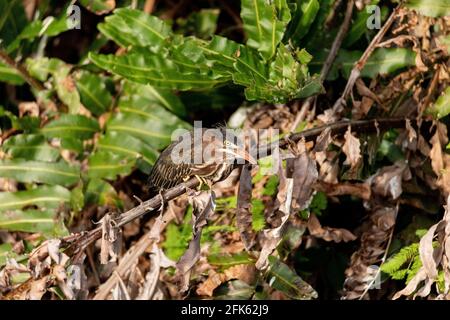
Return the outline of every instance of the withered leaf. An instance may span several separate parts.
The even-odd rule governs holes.
[[[316,166],[315,161],[310,158],[306,152],[303,152],[301,155],[295,158],[288,159],[286,165],[287,172],[292,171],[293,184],[292,199],[292,208],[297,211],[307,208],[311,200],[313,192],[313,184],[317,181],[318,177],[318,172]]]
[[[192,268],[198,260],[200,256],[200,242],[202,229],[207,223],[207,219],[211,216],[214,211],[215,205],[215,195],[213,191],[191,191],[188,193],[189,197],[189,201],[193,207],[192,223],[193,227],[193,237],[189,244],[188,248],[176,264],[178,274],[181,280],[181,291],[183,292],[188,289],[189,276]]]
[[[311,235],[315,236],[315,237],[324,239],[326,241],[332,241],[338,243],[342,241],[347,242],[355,240],[356,236],[349,231],[345,229],[337,228],[326,227],[322,227],[318,219],[315,214],[311,214],[309,218],[307,227]]]
[[[236,223],[246,250],[248,251],[254,246],[255,242],[256,235],[252,228],[252,219],[251,204],[252,188],[251,169],[251,165],[244,165],[241,172],[237,200]]]
[[[350,125],[344,136],[345,140],[345,142],[342,148],[342,150],[345,154],[347,158],[346,159],[344,163],[345,164],[349,165],[353,168],[357,165],[361,158],[360,149],[360,143],[359,139],[352,135]]]

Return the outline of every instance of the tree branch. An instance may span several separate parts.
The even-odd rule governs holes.
[[[307,141],[314,141],[326,128],[330,128],[332,135],[344,134],[348,127],[351,126],[353,132],[360,132],[369,133],[378,132],[393,128],[401,128],[405,127],[406,119],[389,119],[357,120],[359,121],[343,121],[292,134],[273,143],[261,146],[257,158],[269,155],[277,148],[284,148],[292,141],[297,142],[304,138]],[[191,179],[176,186],[150,199],[139,204],[139,205],[124,213],[116,220],[116,227],[120,227],[142,216],[155,210],[161,206],[161,198],[166,202],[186,193],[188,189],[196,188],[199,184],[198,178],[191,178]],[[80,258],[83,251],[87,246],[101,237],[102,233],[101,226],[88,232],[81,233],[77,235],[71,235],[62,239],[68,246],[64,253],[73,256],[75,261]]]

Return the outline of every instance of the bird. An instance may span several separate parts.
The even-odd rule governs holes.
[[[206,184],[210,186],[215,183],[223,180],[230,175],[233,170],[240,165],[249,163],[254,165],[258,164],[255,159],[246,149],[244,144],[240,138],[230,130],[222,126],[215,128],[201,128],[197,131],[193,130],[188,131],[181,135],[165,149],[160,154],[151,170],[148,179],[148,187],[159,192],[173,187],[194,177],[200,180],[200,186]]]

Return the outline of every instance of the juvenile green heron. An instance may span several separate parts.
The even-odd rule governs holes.
[[[256,164],[256,160],[246,151],[245,146],[242,142],[236,135],[225,128],[221,128],[205,129],[201,129],[188,132],[180,137],[169,145],[160,155],[152,169],[149,178],[149,184],[150,188],[158,190],[170,188],[192,177],[197,177],[203,183],[212,184],[225,179],[238,165],[247,163]]]

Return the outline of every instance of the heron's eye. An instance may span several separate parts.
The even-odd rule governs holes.
[[[224,146],[227,147],[228,147],[232,144],[227,140],[224,141]]]

